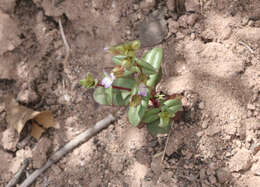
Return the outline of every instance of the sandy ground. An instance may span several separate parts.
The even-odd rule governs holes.
[[[260,2],[256,0],[142,0],[15,0],[0,0],[0,7],[0,163],[6,163],[0,165],[0,186],[5,186],[18,170],[24,158],[31,158],[29,167],[25,171],[29,174],[44,163],[49,155],[77,135],[93,125],[111,112],[117,112],[120,117],[114,124],[70,153],[38,178],[34,186],[79,186],[95,187],[99,186],[118,187],[166,187],[170,186],[183,187],[189,186],[207,187],[216,186],[253,187],[260,186],[260,30]],[[159,88],[168,94],[181,93],[187,101],[183,119],[173,124],[164,160],[161,164],[161,153],[165,147],[167,135],[155,137],[149,135],[146,128],[138,129],[133,127],[128,123],[125,109],[98,105],[92,98],[93,91],[82,88],[78,82],[89,72],[101,78],[103,69],[112,67],[111,55],[104,52],[104,47],[118,44],[124,41],[138,39],[142,42],[142,51],[158,46],[163,48],[164,52],[163,68],[164,76]],[[60,125],[60,129],[50,129],[37,141],[25,133],[19,137],[13,129],[9,128],[6,119],[6,109],[3,101],[5,96],[14,94],[20,104],[38,111],[51,110]],[[65,51],[58,24],[60,18],[71,49],[69,61],[64,65]]]

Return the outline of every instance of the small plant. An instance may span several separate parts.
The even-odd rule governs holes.
[[[161,48],[154,48],[146,53],[142,58],[136,58],[136,52],[140,47],[140,42],[136,40],[131,42],[125,42],[124,44],[104,49],[115,55],[112,59],[115,64],[115,66],[111,72],[104,72],[104,77],[101,82],[96,79],[88,72],[87,77],[79,82],[83,87],[90,88],[96,88],[93,96],[96,102],[103,105],[124,106],[129,106],[128,114],[128,118],[131,124],[136,127],[140,126],[142,124],[146,124],[148,129],[153,136],[160,133],[166,133],[169,131],[171,122],[175,116],[177,112],[182,110],[181,96],[171,96],[163,95],[156,91],[156,85],[160,82],[162,75],[162,71],[161,64],[163,53]]]

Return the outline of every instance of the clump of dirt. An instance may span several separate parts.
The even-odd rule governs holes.
[[[35,0],[1,0],[0,5],[0,40],[2,44],[0,48],[0,152],[2,160],[0,182],[1,186],[5,186],[18,170],[24,159],[31,158],[27,173],[40,167],[52,153],[81,132],[92,126],[111,112],[118,112],[121,117],[110,127],[76,149],[53,166],[38,179],[34,186],[185,186],[260,186],[259,174],[260,154],[259,136],[260,114],[260,34],[260,3],[256,0],[239,1],[195,0],[167,0],[163,1],[147,0],[136,1],[92,0],[65,1]],[[133,128],[128,122],[125,109],[97,105],[92,98],[93,90],[86,90],[78,84],[88,71],[100,78],[104,69],[112,67],[111,55],[105,53],[103,48],[126,41],[125,40],[141,39],[143,51],[154,46],[162,47],[164,52],[163,69],[163,80],[158,89],[169,94],[177,93],[182,94],[185,107],[183,119],[173,124],[169,134],[155,137],[149,135],[146,128],[140,129]],[[19,103],[36,111],[51,110],[60,124],[60,129],[48,129],[38,142],[26,134],[24,139],[19,141],[16,133],[7,126],[5,106],[2,104],[4,96],[14,94]],[[60,32],[58,22],[60,18],[70,47],[70,57],[65,65],[66,50]]]

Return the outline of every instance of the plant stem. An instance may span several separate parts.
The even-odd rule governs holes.
[[[122,87],[116,86],[112,86],[112,88],[122,90],[131,91],[131,89],[129,88]],[[97,86],[104,87],[103,85],[99,84],[97,84]]]

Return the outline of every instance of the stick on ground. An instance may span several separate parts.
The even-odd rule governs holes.
[[[16,186],[16,185],[19,181],[19,180],[27,167],[29,164],[29,160],[27,159],[25,159],[22,164],[21,168],[19,170],[15,175],[9,182],[6,187],[12,187]]]
[[[67,41],[64,31],[61,21],[61,19],[58,20],[58,21],[61,35],[65,46],[66,51],[66,55],[64,61],[64,65],[68,64],[67,63],[68,57],[69,59],[70,52],[70,48]]]
[[[111,124],[111,122],[115,121],[115,117],[111,114],[102,120],[98,122],[91,128],[85,131],[66,144],[65,145],[65,146],[60,149],[51,156],[45,164],[44,166],[34,171],[20,186],[21,187],[27,187],[31,185],[36,179],[39,176],[45,171],[53,164],[59,160],[68,153],[81,144],[85,142],[98,133],[98,132],[107,127]]]

